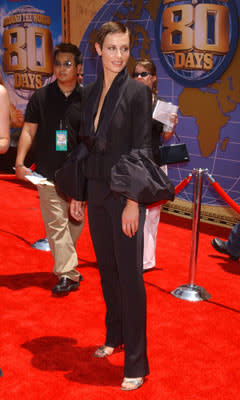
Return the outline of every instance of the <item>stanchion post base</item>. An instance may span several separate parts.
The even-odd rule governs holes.
[[[44,239],[41,239],[33,243],[31,247],[32,247],[36,249],[44,251],[50,251],[49,243],[47,238],[42,238]]]
[[[180,286],[171,292],[172,295],[180,299],[181,299],[194,302],[206,300],[210,299],[211,295],[203,288],[199,286],[190,284],[186,284]]]

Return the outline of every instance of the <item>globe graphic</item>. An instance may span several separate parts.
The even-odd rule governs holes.
[[[194,114],[183,112],[185,103],[190,105],[195,99],[186,90],[186,88],[171,78],[161,64],[156,47],[155,32],[155,24],[160,2],[149,0],[142,2],[142,6],[138,7],[136,1],[108,0],[94,17],[84,34],[79,47],[84,57],[84,84],[94,81],[101,67],[101,63],[94,53],[93,48],[95,31],[105,22],[111,20],[117,20],[129,24],[134,38],[130,63],[137,59],[145,57],[150,58],[157,65],[158,95],[179,106],[179,121],[176,127],[176,132],[182,142],[186,143],[190,156],[190,162],[168,166],[168,173],[175,186],[191,173],[196,168],[206,169],[213,176],[223,189],[237,204],[240,200],[240,117],[239,94],[235,96],[231,107],[224,111],[218,101],[221,85],[221,79],[214,87],[197,88],[195,94],[200,97],[207,95],[210,100],[219,107],[218,111],[225,122],[216,129],[217,134],[212,150],[208,146],[208,138],[212,133],[208,127],[208,121],[213,121],[216,117],[216,124],[219,119],[217,115],[209,114],[209,110],[203,105],[197,119]],[[215,191],[204,175],[202,194],[202,204],[219,207],[228,205]],[[194,178],[178,195],[177,198],[191,202],[193,202]],[[204,137],[200,137],[200,127],[204,122]],[[170,142],[174,143],[176,139],[173,137]],[[239,42],[238,44],[238,59],[239,57]],[[231,88],[235,94],[235,87]],[[185,102],[181,103],[183,97]],[[237,13],[240,14],[240,8]]]

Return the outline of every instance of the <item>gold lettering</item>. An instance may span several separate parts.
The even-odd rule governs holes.
[[[53,71],[52,48],[52,41],[51,32],[46,28],[31,26],[27,31],[27,40],[28,48],[32,50],[28,52],[28,66],[31,71],[38,72],[45,75],[51,75]],[[40,37],[42,41],[42,45],[41,48],[36,48],[36,37]],[[41,60],[39,63],[39,56]]]
[[[192,5],[188,4],[186,5],[182,5],[169,7],[164,10],[162,20],[164,30],[163,30],[161,42],[161,50],[164,52],[171,52],[179,50],[188,51],[192,49],[193,45],[193,31],[192,27],[193,23],[193,9]],[[175,23],[174,19],[174,15],[178,15],[177,14],[181,15],[181,19]],[[180,39],[180,43],[175,43],[174,39],[178,36]]]
[[[194,6],[190,4],[180,4],[176,6],[170,6],[163,11],[162,20],[163,30],[161,42],[161,50],[166,53],[170,53],[178,50],[181,51],[189,51],[193,49],[200,51],[211,52],[219,54],[226,54],[229,50],[229,13],[228,9],[225,5],[200,3]],[[209,26],[209,16],[213,16],[214,31],[211,39],[208,36]],[[166,4],[172,3],[172,0],[165,0]],[[174,19],[179,15],[179,20]],[[222,0],[223,3],[227,1]]]
[[[39,74],[30,74],[26,73],[22,74],[18,73],[15,73],[14,76],[14,85],[15,89],[30,89],[28,90],[38,89],[42,87],[42,76]]]
[[[208,53],[207,52],[204,56],[204,60],[203,67],[204,70],[212,70],[213,66],[213,55]]]
[[[196,49],[204,51],[210,51],[216,53],[222,54],[226,54],[229,50],[229,16],[227,7],[222,5],[210,4],[198,4],[195,9],[195,41],[194,45]],[[208,39],[207,35],[208,31],[208,16],[210,15],[214,16],[214,23],[215,27],[214,34],[214,43],[208,43]]]
[[[49,26],[51,24],[51,20],[50,16],[48,16],[40,14],[15,14],[17,15],[8,16],[4,18],[3,22],[3,26],[6,27],[6,26],[22,22],[32,23],[33,22],[35,23]]]
[[[26,22],[30,22],[28,23],[32,22],[33,18],[32,19],[32,14],[24,14],[23,17],[23,21]]]
[[[21,74],[19,73],[15,73],[14,76],[14,88],[17,89],[21,88]]]
[[[21,26],[17,28],[12,28],[4,31],[3,36],[3,47],[5,51],[3,55],[3,69],[5,73],[21,71],[25,70],[27,66],[26,63],[27,61],[25,45],[25,30]]]
[[[195,69],[194,59],[193,57],[193,53],[188,53],[186,57],[185,64],[185,69]]]
[[[29,73],[28,76],[29,81],[29,85],[28,87],[29,89],[33,89],[35,88],[34,85],[36,75],[34,74]]]
[[[174,69],[182,69],[184,67],[185,63],[185,54],[183,53],[178,52],[176,53],[175,54],[175,58]]]
[[[43,84],[42,83],[42,76],[39,74],[37,74],[36,77],[36,89],[37,89],[41,88]]]
[[[36,24],[37,23],[45,25],[50,25],[51,21],[51,18],[48,16],[47,16],[40,14],[34,14],[33,16],[33,20]]]
[[[6,30],[3,35],[3,47],[5,51],[3,55],[3,69],[5,73],[18,72],[22,72],[27,70],[27,68],[31,71],[40,73],[44,75],[51,75],[53,71],[52,50],[52,38],[49,29],[36,26],[31,26],[25,31],[24,27],[19,27]],[[37,39],[40,36],[42,44],[41,48],[37,47]]]
[[[194,53],[194,56],[197,63],[195,67],[195,69],[202,69],[202,61],[204,57],[204,54],[202,53]]]
[[[15,15],[9,16],[4,18],[3,22],[3,26],[5,27],[12,24],[19,23],[22,21],[22,16],[21,14],[17,14]]]
[[[25,72],[22,76],[22,88],[27,89],[29,88],[28,78],[28,74],[26,73]]]
[[[174,69],[178,69],[197,70],[211,70],[213,67],[213,55],[209,53],[196,53],[192,52],[185,54],[180,52],[176,52],[178,53],[175,53],[175,58]]]

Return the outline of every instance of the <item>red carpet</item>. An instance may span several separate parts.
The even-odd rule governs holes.
[[[0,269],[1,317],[0,333],[1,343],[0,367],[4,375],[0,379],[0,400],[101,400],[129,398],[155,400],[234,400],[239,398],[240,380],[239,362],[240,356],[240,263],[230,261],[227,257],[219,255],[211,248],[210,239],[216,236],[227,237],[229,230],[206,224],[201,225],[196,283],[204,287],[212,296],[209,301],[193,303],[177,299],[169,293],[178,286],[188,282],[189,258],[191,239],[191,221],[163,214],[159,228],[157,260],[157,268],[153,271],[145,273],[148,305],[148,350],[151,373],[143,387],[135,392],[124,393],[119,389],[123,371],[123,353],[119,352],[106,360],[93,359],[92,352],[104,341],[104,306],[94,254],[90,240],[87,222],[78,245],[78,250],[80,269],[84,277],[80,290],[62,298],[52,298],[50,290],[55,281],[52,272],[51,254],[31,248],[32,243],[45,236],[43,224],[40,214],[37,192],[29,185],[23,185],[15,180],[0,180],[0,193],[1,197],[0,220],[1,258]]]

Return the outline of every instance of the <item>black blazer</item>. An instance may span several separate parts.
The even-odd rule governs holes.
[[[96,82],[84,88],[83,123],[80,134],[82,142],[86,144],[90,152],[88,157],[86,174],[88,178],[109,180],[112,166],[115,165],[123,154],[128,154],[135,149],[146,149],[151,158],[152,124],[152,94],[149,88],[129,77],[127,69],[123,69],[117,76],[113,82],[105,99],[100,115],[97,132],[94,132],[94,121],[102,91],[103,75],[100,76]]]
[[[56,173],[56,181],[62,191],[69,196],[79,200],[85,200],[87,196],[86,188],[87,188],[86,178],[105,181],[108,185],[109,189],[124,197],[129,198],[143,204],[152,203],[164,199],[174,199],[174,187],[160,168],[152,160],[152,150],[151,146],[152,136],[152,93],[148,87],[130,78],[125,68],[115,78],[106,96],[100,115],[97,132],[94,132],[94,121],[102,90],[103,78],[102,74],[95,83],[84,88],[82,119],[80,135],[80,144],[73,152],[63,167]]]

